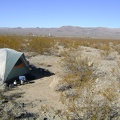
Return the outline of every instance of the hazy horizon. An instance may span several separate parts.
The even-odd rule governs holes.
[[[87,27],[77,26],[68,25],[70,26],[66,25],[63,25],[65,26],[55,27],[22,27],[18,26],[14,27],[1,27],[0,25],[0,28],[24,28],[22,29],[29,28],[57,28],[68,27],[72,27],[85,28],[108,28],[113,29],[115,28],[109,27],[104,27],[98,26],[94,27],[90,26],[89,27],[85,26]],[[114,29],[119,29],[120,27],[117,28],[117,27]]]

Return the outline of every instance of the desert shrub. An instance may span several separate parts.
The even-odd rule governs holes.
[[[96,68],[94,67],[94,63],[89,60],[82,52],[82,49],[79,49],[71,48],[64,52],[62,62],[62,66],[64,69],[65,73],[66,74],[62,76],[63,78],[60,82],[59,84],[61,85],[59,89],[56,90],[63,92],[61,94],[61,102],[67,106],[66,111],[65,109],[64,115],[64,117],[65,115],[67,120],[80,120],[78,119],[85,120],[98,120],[105,119],[105,120],[114,118],[118,119],[119,115],[119,111],[117,107],[111,104],[116,99],[116,95],[112,88],[109,88],[109,87],[104,90],[99,92],[97,91],[96,90],[96,81],[97,75],[95,75],[95,72]],[[102,99],[99,100],[99,97],[100,99],[102,95]],[[97,101],[96,99],[97,97]]]
[[[68,38],[70,37],[66,38],[68,37],[57,37],[53,39],[58,42],[60,46],[63,46],[64,48],[68,48],[72,47],[76,49],[80,46],[83,46],[90,47],[106,51],[109,51],[112,47],[115,51],[120,52],[119,50],[120,40],[105,39],[90,38],[80,38],[74,37]]]
[[[47,37],[39,37],[35,36],[37,37],[32,37],[32,38],[29,43],[29,51],[40,53],[41,53],[41,54],[45,52],[49,53],[49,51],[52,46],[54,42],[51,38]]]
[[[109,51],[110,51],[110,48],[109,43],[107,44],[102,44],[99,48],[100,50]]]
[[[105,59],[106,60],[114,60],[115,58],[115,53],[114,55],[113,51],[109,50],[110,51],[100,51],[100,54],[101,58]]]
[[[21,50],[22,41],[22,37],[21,36],[13,35],[0,35],[0,48],[9,48],[17,50]]]
[[[120,80],[120,73],[119,75],[120,71],[120,60],[118,60],[117,63],[117,67],[112,70],[114,71],[112,71],[114,76],[116,76],[119,82]],[[118,87],[120,88],[120,86]],[[118,90],[120,91],[120,89]],[[119,83],[119,85],[120,85],[120,84]]]
[[[65,75],[63,76],[63,80],[61,81],[64,86],[64,83],[67,83],[67,88],[69,88],[64,90],[73,89],[74,91],[75,97],[76,96],[80,93],[78,93],[76,92],[81,91],[85,88],[93,84],[95,81],[97,77],[94,73],[94,69],[92,61],[91,63],[89,62],[87,57],[82,54],[82,51],[78,51],[75,49],[70,49],[64,53],[64,58],[62,60],[62,66],[63,66],[65,71]],[[66,96],[70,97],[71,96],[73,97],[74,95],[72,95],[66,94]]]
[[[120,43],[117,45],[113,46],[113,49],[118,52],[119,55],[120,53]]]
[[[61,101],[63,104],[67,105],[67,107],[64,113],[64,116],[66,116],[66,119],[69,120],[80,120],[78,119],[85,120],[99,120],[103,119],[106,120],[110,119],[114,119],[116,120],[120,118],[119,115],[119,111],[120,113],[119,107],[114,104],[111,103],[115,100],[116,100],[117,96],[117,94],[115,94],[115,92],[112,87],[109,87],[104,90],[96,92],[95,91],[95,84],[93,83],[87,83],[84,87],[75,89],[71,89],[67,91],[62,92]],[[100,96],[104,97],[101,100]],[[96,98],[98,99],[97,101],[95,100]],[[99,94],[99,98],[98,96]]]
[[[48,52],[49,52],[50,47],[52,47],[56,50],[60,48],[53,47],[57,42],[58,44],[58,46],[63,46],[64,48],[68,48],[72,47],[76,49],[79,46],[84,46],[91,47],[102,50],[109,51],[110,47],[111,47],[110,44],[112,44],[112,46],[119,54],[120,50],[119,48],[120,42],[120,40],[115,40],[103,39],[87,38],[67,37],[48,37],[34,36],[26,35],[28,36],[8,35],[0,35],[0,48],[7,47],[17,50],[26,51],[33,51],[41,53],[43,53],[43,51]]]
[[[87,64],[89,63],[87,58],[83,55],[82,56],[82,51],[79,51],[79,53],[74,49],[68,51],[64,54],[63,65],[66,73],[63,79],[63,81],[61,81],[63,84],[64,86],[64,83],[67,83],[67,87],[66,89],[62,89],[63,87],[65,86],[61,87],[62,91],[63,91],[61,98],[61,101],[66,104],[68,105],[67,111],[65,113],[66,119],[68,120],[80,119],[81,117],[80,115],[83,108],[81,110],[81,107],[77,104],[76,103],[80,95],[83,90],[89,90],[90,92],[90,87],[92,87],[92,85],[95,81],[96,77],[94,73],[93,66],[93,64]],[[90,100],[89,102],[87,101],[85,102],[90,104],[91,100],[87,98],[86,100]],[[88,97],[92,97],[92,95],[88,95],[90,96],[85,96]]]
[[[93,80],[93,82],[96,77],[94,73],[93,63],[92,62],[90,63],[89,59],[85,56],[82,54],[82,50],[79,49],[78,51],[75,49],[70,49],[63,54],[64,56],[62,60],[62,65],[64,68],[66,74],[65,74],[63,82],[64,81],[68,83],[69,81],[70,86],[75,87],[79,87],[85,83],[86,83],[90,80]]]

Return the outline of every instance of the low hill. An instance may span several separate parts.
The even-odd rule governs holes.
[[[38,28],[40,27],[32,28],[23,28],[19,27],[15,28],[7,28],[1,27],[0,30],[0,34],[9,34],[26,35],[31,35],[48,36],[65,37],[79,37],[96,38],[103,38],[120,39],[120,28],[113,28],[97,27],[85,27],[69,26],[63,26],[59,28]]]

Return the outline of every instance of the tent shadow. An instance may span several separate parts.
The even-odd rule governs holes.
[[[55,75],[55,74],[46,69],[42,68],[38,68],[32,65],[28,66],[30,67],[30,72],[29,73],[25,75],[27,80],[30,81],[39,79],[44,77],[48,77],[54,75]]]

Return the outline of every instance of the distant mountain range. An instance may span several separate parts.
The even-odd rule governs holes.
[[[19,27],[15,28],[8,28],[0,27],[0,34],[9,34],[26,35],[31,35],[48,36],[65,37],[79,37],[96,38],[103,38],[120,39],[120,28],[113,28],[97,27],[84,27],[68,26],[63,26],[59,28],[38,28],[40,27],[32,28],[23,28]]]

